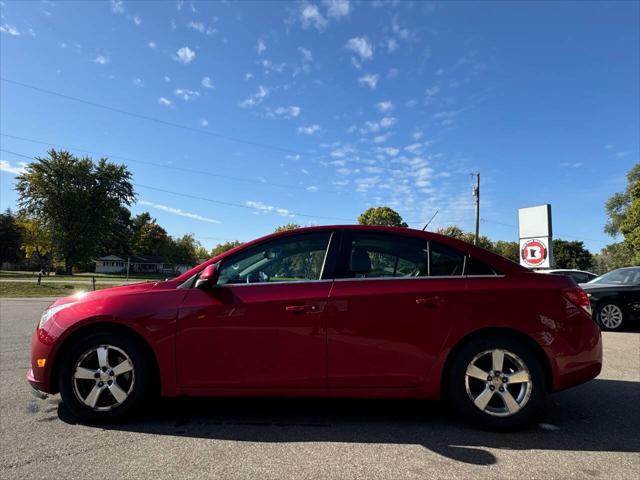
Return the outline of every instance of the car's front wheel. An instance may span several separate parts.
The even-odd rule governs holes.
[[[622,307],[615,302],[605,301],[598,305],[595,314],[596,320],[602,330],[609,331],[619,331],[623,330],[625,324],[626,316]]]
[[[90,422],[112,422],[122,420],[131,414],[141,403],[149,390],[150,384],[149,366],[144,351],[136,340],[128,336],[109,332],[92,334],[76,344],[67,352],[61,365],[59,383],[62,400],[71,413],[80,420]]]
[[[454,359],[449,372],[448,384],[450,397],[458,411],[468,420],[482,428],[500,430],[519,428],[531,422],[534,418],[546,396],[545,376],[541,363],[529,346],[507,335],[494,335],[475,339],[463,346]]]

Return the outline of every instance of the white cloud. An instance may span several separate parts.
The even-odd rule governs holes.
[[[251,73],[246,73],[245,76],[245,81],[247,81],[253,78],[255,76]]]
[[[139,78],[134,78],[133,80],[133,84],[138,87],[142,87],[144,86],[142,80]]]
[[[312,125],[299,127],[297,131],[298,131],[299,134],[312,135],[320,131],[320,127],[317,123]]]
[[[289,119],[297,117],[301,112],[301,108],[298,106],[294,106],[282,107],[283,106],[272,109],[267,109],[266,116],[272,118],[278,118]]]
[[[277,207],[270,205],[268,205],[258,201],[247,201],[246,205],[256,210],[255,214],[256,213],[260,213],[264,214],[269,213],[273,213],[277,214],[281,216],[290,217],[294,217],[295,215],[287,209]]]
[[[310,50],[300,46],[301,47],[298,47],[299,52],[301,53],[303,62],[312,62],[313,60],[312,52]]]
[[[205,35],[212,35],[216,33],[217,29],[213,27],[209,26],[205,26],[202,22],[196,22],[192,21],[187,24],[187,28],[198,32]]]
[[[103,55],[97,55],[93,60],[93,62],[101,65],[105,65],[105,64],[109,63],[109,58]]]
[[[392,147],[378,147],[378,152],[383,153],[384,153],[389,156],[397,156],[400,151],[398,148]]]
[[[168,99],[164,97],[160,97],[158,100],[158,103],[165,106],[171,106],[172,104],[172,102]]]
[[[394,125],[397,121],[398,120],[394,117],[385,117],[380,120],[380,126],[383,128],[388,128]]]
[[[578,168],[582,166],[583,164],[580,162],[562,162],[564,163],[560,163],[560,166],[564,168]]]
[[[174,95],[181,99],[185,101],[189,101],[194,99],[200,96],[200,94],[198,91],[194,91],[189,89],[184,89],[178,88],[173,91]]]
[[[142,20],[140,16],[136,15],[135,15],[132,20],[133,20],[134,24],[138,26],[139,25],[142,23]]]
[[[379,112],[382,113],[393,111],[395,107],[391,101],[381,101],[383,102],[379,102],[375,105]]]
[[[425,96],[429,98],[434,96],[439,92],[440,88],[438,85],[428,88],[425,91]]]
[[[156,48],[156,43],[153,41],[149,41],[148,43],[148,47],[154,49]]]
[[[300,6],[300,20],[302,27],[306,29],[311,26],[315,27],[318,31],[322,31],[327,25],[327,20],[320,12],[319,8],[314,4],[306,2],[302,2]]]
[[[13,36],[19,36],[20,32],[13,26],[6,23],[0,26],[0,32],[3,33]]]
[[[0,171],[6,172],[11,174],[18,175],[26,172],[26,168],[27,163],[23,162],[19,162],[17,165],[13,165],[8,161],[4,160],[0,160]]]
[[[122,14],[124,11],[123,1],[121,0],[111,0],[110,5],[111,3],[111,11],[115,14]]]
[[[392,38],[388,40],[386,46],[387,46],[387,50],[390,54],[391,53],[395,51],[399,48],[398,42],[393,38]]]
[[[389,133],[384,133],[386,134],[379,135],[374,137],[373,140],[374,143],[383,143],[387,141],[390,138],[391,134]]]
[[[377,74],[366,74],[358,79],[359,83],[364,86],[365,85],[372,89],[375,89],[377,85],[379,79],[379,75]]]
[[[269,73],[272,71],[279,72],[277,73],[282,73],[286,67],[286,63],[274,64],[271,60],[267,59],[262,60],[262,64],[265,69],[265,73]]]
[[[323,0],[323,4],[327,7],[327,17],[332,18],[338,19],[344,16],[348,16],[351,10],[351,6],[349,0]]]
[[[361,60],[370,60],[373,56],[373,46],[371,45],[366,37],[353,37],[345,44],[345,48],[354,52],[358,54]]]
[[[171,80],[169,76],[165,75],[163,78],[165,82],[170,82]]]
[[[209,124],[208,120],[204,119],[201,119],[200,122],[199,122],[202,127],[207,127]]]
[[[400,71],[396,68],[390,68],[386,76],[388,78],[395,78],[398,76],[399,72]]]
[[[257,92],[241,102],[240,105],[243,108],[250,108],[255,106],[262,102],[265,97],[269,95],[269,90],[261,85],[258,88]]]
[[[221,222],[217,220],[197,214],[193,213],[187,212],[179,208],[172,207],[143,200],[142,199],[137,202],[142,205],[158,209],[176,215],[192,219],[215,224],[220,224]]]
[[[209,89],[213,89],[215,87],[211,78],[207,76],[204,76],[201,81],[201,85],[205,88]]]
[[[196,57],[196,53],[187,46],[177,49],[176,55],[174,59],[186,65],[191,63]]]
[[[404,151],[405,150],[414,155],[418,155],[422,153],[424,149],[424,145],[421,143],[414,143],[404,147]]]
[[[262,54],[267,48],[266,44],[263,39],[259,39],[257,45],[257,51],[258,55]]]
[[[308,186],[306,189],[307,191],[314,192],[318,191],[320,189],[316,186],[312,185],[313,186]]]

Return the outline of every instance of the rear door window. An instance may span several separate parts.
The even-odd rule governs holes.
[[[429,275],[433,277],[448,276],[462,276],[464,271],[465,259],[465,254],[458,250],[432,241],[428,243],[430,247],[429,254],[429,258],[430,262]]]

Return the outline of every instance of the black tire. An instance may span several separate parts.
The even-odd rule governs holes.
[[[602,331],[621,331],[625,329],[627,320],[627,313],[622,305],[617,302],[610,300],[602,300],[597,306],[595,312],[595,318]],[[608,312],[618,312],[621,317],[619,322],[613,320],[611,316],[609,320],[603,318]]]
[[[458,351],[452,362],[448,373],[447,390],[449,397],[457,411],[469,422],[483,429],[492,430],[511,430],[525,427],[533,422],[547,398],[547,385],[545,373],[540,361],[530,346],[514,337],[500,334],[494,334],[472,339]],[[518,369],[514,367],[519,360],[526,369],[531,383],[501,383],[504,377]],[[496,376],[489,363],[493,357],[491,353],[482,354],[495,350],[505,351],[504,373]],[[475,378],[467,378],[467,369],[474,360],[482,365],[487,365],[488,377],[482,380]],[[500,412],[501,408],[507,410],[507,404],[502,398],[510,393],[515,400],[522,395],[522,405],[516,413]],[[481,410],[474,402],[471,397],[477,398],[484,391],[491,401],[486,405],[485,410]],[[503,393],[498,392],[501,387]],[[488,381],[490,375],[492,382]]]
[[[126,334],[107,332],[91,334],[73,345],[64,354],[59,375],[60,392],[64,405],[73,416],[82,422],[93,423],[113,423],[129,419],[152,392],[153,375],[150,363],[144,349],[136,339]],[[114,347],[106,349],[109,361],[113,363],[122,363],[123,353],[128,357],[132,370],[117,376],[93,379],[75,379],[76,364],[80,361],[86,362],[87,370],[99,368],[97,351],[90,353],[95,349],[104,346]],[[99,381],[101,389],[96,406],[99,410],[91,408],[79,398],[98,386]],[[128,395],[120,404],[109,407],[109,403],[117,402],[116,396],[111,393],[112,383],[118,387]],[[107,369],[103,375],[109,375],[114,369]]]

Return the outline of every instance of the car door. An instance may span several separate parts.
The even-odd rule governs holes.
[[[330,387],[414,387],[424,383],[453,323],[463,318],[465,281],[463,276],[464,256],[461,252],[452,251],[443,246],[430,245],[423,236],[400,235],[364,230],[355,230],[344,234],[336,277],[330,296],[327,334],[328,354],[328,381]],[[439,261],[429,263],[429,257]]]
[[[236,253],[221,261],[218,285],[208,290],[190,289],[179,313],[176,342],[178,383],[184,387],[326,387],[326,335],[325,312],[332,281],[329,272],[328,254],[332,231],[315,231],[308,233],[296,233],[279,237]]]

